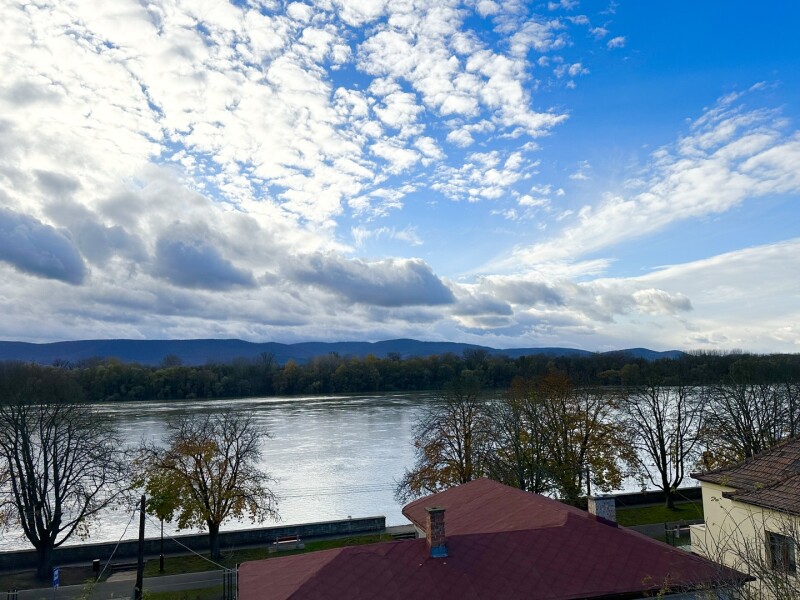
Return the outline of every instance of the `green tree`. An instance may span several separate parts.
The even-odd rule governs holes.
[[[149,497],[148,512],[168,521],[176,519],[179,529],[194,527],[208,530],[212,558],[220,558],[219,530],[225,519],[248,517],[254,522],[278,518],[276,496],[270,487],[275,481],[259,468],[262,456],[261,445],[268,434],[259,428],[251,414],[229,411],[221,413],[182,417],[168,424],[168,433],[164,446],[146,442],[141,445],[137,462],[137,485],[144,486],[145,494]]]
[[[624,428],[615,418],[618,405],[616,396],[609,392],[585,387],[575,388],[565,373],[554,371],[536,380],[530,401],[538,406],[537,413],[544,436],[545,458],[546,468],[554,486],[565,501],[576,504],[590,476],[592,485],[604,491],[619,489],[624,475],[624,465],[632,461],[632,450]]]
[[[536,493],[543,493],[552,489],[552,481],[548,475],[547,458],[547,433],[542,416],[543,407],[537,396],[534,383],[530,380],[517,377],[513,380],[510,390],[499,399],[488,405],[488,415],[491,425],[491,434],[486,457],[487,468],[490,477],[503,483]]]

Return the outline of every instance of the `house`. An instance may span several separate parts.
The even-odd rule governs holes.
[[[241,600],[407,599],[452,600],[539,599],[560,600],[584,598],[625,600],[663,593],[663,597],[694,598],[693,590],[720,590],[741,585],[742,574],[618,526],[609,519],[574,508],[545,497],[513,488],[483,478],[410,503],[402,511],[426,538],[351,547],[245,563],[239,569],[239,596]],[[595,504],[609,517],[613,511],[601,500]]]
[[[757,580],[748,586],[758,591],[752,595],[768,598],[800,598],[800,584],[796,560],[797,544],[800,540],[800,436],[784,441],[762,453],[732,466],[691,475],[701,483],[705,523],[691,527],[692,551],[752,575]]]

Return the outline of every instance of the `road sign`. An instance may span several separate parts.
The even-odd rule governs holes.
[[[59,568],[53,568],[53,586],[56,590],[59,586]]]

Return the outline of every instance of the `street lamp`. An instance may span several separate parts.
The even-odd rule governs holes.
[[[164,555],[163,550],[164,550],[163,527],[164,522],[162,517],[160,520],[161,529],[160,544],[159,568],[159,572],[162,573],[164,572]]]

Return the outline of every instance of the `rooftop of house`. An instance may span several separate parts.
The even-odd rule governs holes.
[[[800,515],[800,437],[794,437],[786,440],[759,454],[732,466],[701,473],[693,473],[692,477],[702,482],[708,482],[730,488],[734,491],[723,493],[724,496],[737,501],[792,514]]]
[[[426,598],[432,600],[475,600],[529,598],[560,600],[583,598],[604,599],[637,598],[660,591],[682,591],[742,581],[743,575],[629,530],[610,525],[580,510],[545,497],[511,488],[483,478],[410,503],[403,513],[421,529],[427,528],[425,507],[438,506],[444,507],[448,557],[431,558],[425,538],[342,548],[241,564],[239,572],[240,600],[273,599],[277,600],[324,599]]]

